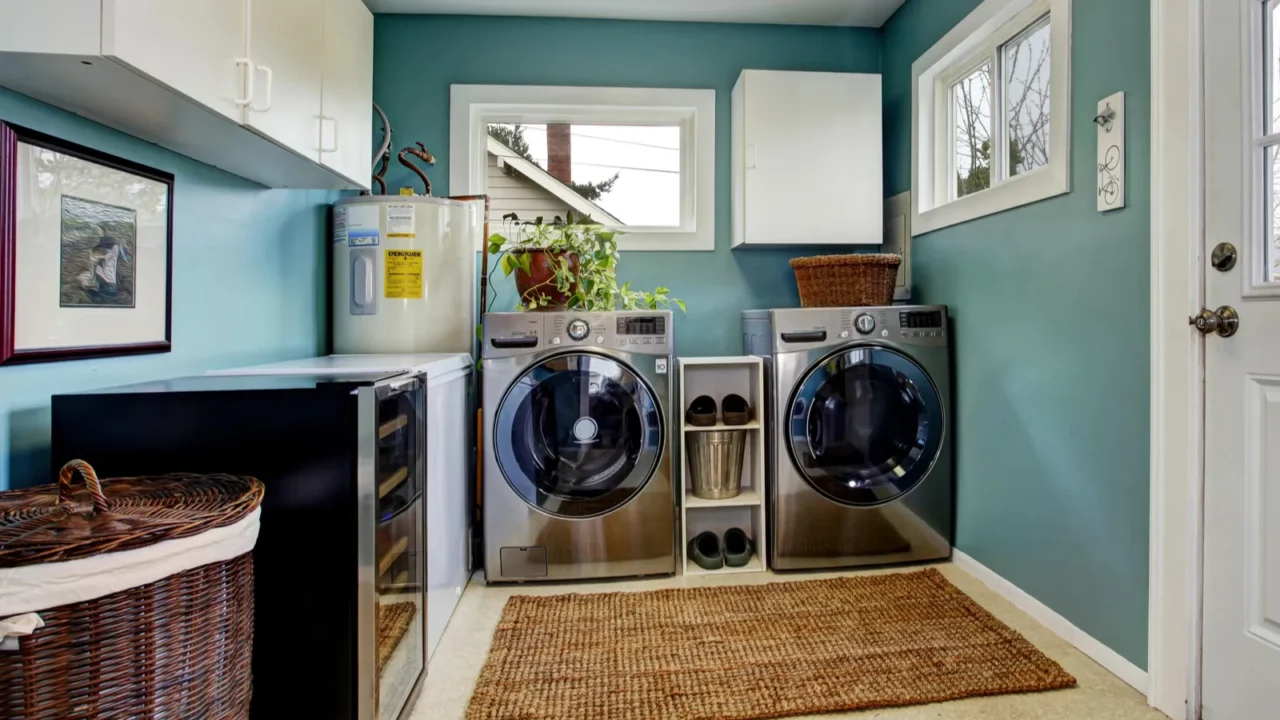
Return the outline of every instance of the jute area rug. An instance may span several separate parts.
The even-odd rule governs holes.
[[[466,715],[468,720],[747,720],[926,703],[978,696],[1058,689],[1075,685],[1075,678],[947,581],[938,570],[930,569],[915,572],[757,585],[511,598],[505,607]]]

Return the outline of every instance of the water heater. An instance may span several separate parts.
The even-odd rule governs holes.
[[[339,354],[453,352],[472,352],[476,325],[475,259],[483,231],[484,201],[463,201],[417,196],[362,196],[344,199],[334,205],[333,260],[333,352]]]

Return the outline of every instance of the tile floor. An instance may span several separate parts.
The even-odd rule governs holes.
[[[1076,688],[1045,693],[978,698],[928,705],[806,717],[810,720],[1042,720],[1054,719],[1099,720],[1161,719],[1167,717],[1145,705],[1145,697],[953,564],[938,566],[948,579],[1000,619],[1022,634],[1079,680]],[[465,592],[431,662],[424,687],[410,720],[461,720],[506,600],[514,594],[547,595],[574,592],[627,591],[714,585],[735,585],[815,579],[853,573],[756,574],[721,576],[676,577],[618,582],[546,585],[485,586],[478,575]],[[894,572],[900,569],[859,572]]]

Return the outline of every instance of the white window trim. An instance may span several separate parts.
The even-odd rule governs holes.
[[[1245,221],[1242,226],[1251,230],[1250,251],[1242,253],[1244,261],[1242,296],[1246,298],[1280,298],[1280,282],[1270,280],[1270,272],[1266,265],[1274,239],[1273,225],[1270,208],[1273,179],[1266,163],[1268,149],[1280,152],[1280,130],[1269,132],[1267,107],[1271,81],[1268,75],[1267,57],[1280,42],[1280,38],[1271,38],[1269,47],[1265,39],[1270,32],[1267,15],[1278,0],[1251,1],[1241,43],[1242,52],[1247,54],[1244,62],[1243,95],[1250,108],[1245,119],[1246,156],[1251,160],[1242,187],[1246,194]]]
[[[912,235],[918,235],[1070,192],[1071,0],[986,0],[912,64]],[[981,66],[980,58],[993,55],[1002,44],[1017,36],[1046,12],[1050,14],[1050,59],[1052,76],[1050,90],[1050,142],[1049,163],[1039,168],[1004,180],[987,189],[949,201],[951,179],[950,136],[952,123],[937,123],[939,113],[950,114],[949,88],[963,70]],[[1002,78],[995,78],[992,101],[997,117],[992,129],[993,147],[1002,135]]]
[[[542,123],[551,122],[673,123],[681,125],[681,226],[674,228],[625,226],[618,240],[621,251],[715,251],[715,89],[626,88],[547,86],[451,85],[449,189],[453,195],[484,193],[487,163],[487,123],[500,122]]]

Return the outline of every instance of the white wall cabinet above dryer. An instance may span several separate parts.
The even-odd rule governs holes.
[[[270,187],[367,188],[371,153],[372,16],[359,0],[183,0],[61,0],[57,3],[0,0],[0,84]],[[363,114],[353,112],[363,102]]]
[[[881,244],[883,231],[883,195],[881,75],[871,74],[743,70],[732,92],[731,152],[732,178],[732,246],[747,246]]]

